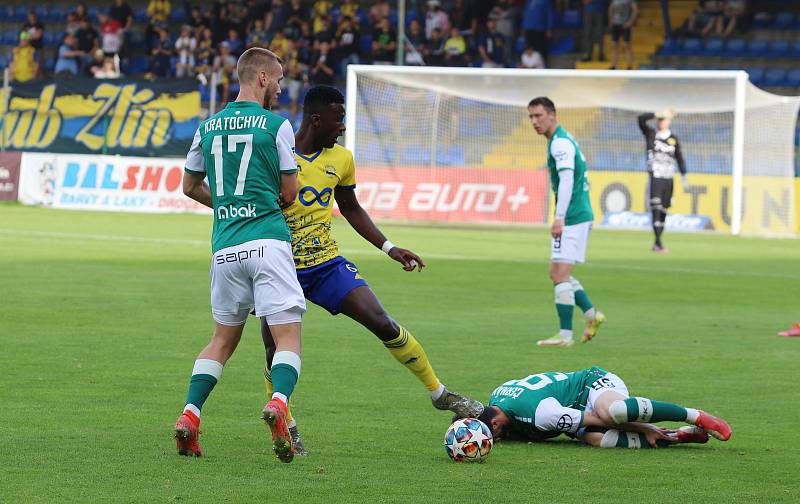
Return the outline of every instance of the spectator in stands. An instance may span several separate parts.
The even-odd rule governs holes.
[[[444,48],[445,42],[440,29],[435,29],[425,46],[424,54],[423,55],[426,63],[430,66],[444,66],[445,50]]]
[[[374,26],[378,25],[381,20],[390,16],[391,10],[389,3],[385,0],[379,0],[370,8],[369,15],[369,20],[372,24]]]
[[[265,23],[265,27],[270,36],[269,38],[279,31],[280,31],[288,24],[289,14],[289,7],[285,0],[272,0],[271,10],[266,14]]]
[[[391,27],[388,17],[384,17],[379,21],[378,26],[373,35],[372,50],[372,56],[374,64],[385,64],[390,65],[394,63],[396,47],[396,36]]]
[[[296,40],[296,45],[299,55],[299,60],[303,63],[309,65],[311,61],[312,53],[315,50],[317,43],[313,36],[310,23],[306,21],[301,26],[300,33]]]
[[[114,5],[110,10],[110,17],[118,22],[124,32],[128,32],[132,26],[133,20],[133,13],[131,7],[127,4],[126,0],[115,0]]]
[[[214,47],[212,30],[208,27],[205,27],[197,44],[195,55],[195,72],[198,76],[202,75],[201,80],[208,82],[211,76],[211,72],[214,60]]]
[[[524,50],[520,57],[520,62],[519,64],[520,68],[535,69],[542,69],[546,68],[541,54],[534,50],[533,46],[526,45]]]
[[[289,12],[287,24],[292,30],[291,38],[295,38],[301,27],[304,21],[310,19],[309,14],[306,8],[301,5],[301,0],[290,0]]]
[[[36,77],[39,65],[36,59],[36,51],[30,44],[30,34],[26,31],[22,31],[19,36],[19,45],[12,50],[12,60],[10,64],[10,72],[12,80],[17,83],[23,83],[31,81]]]
[[[43,24],[38,19],[38,17],[34,9],[30,9],[27,15],[27,19],[22,28],[22,30],[28,33],[30,37],[29,40],[29,45],[38,52],[43,48],[43,40],[45,28]]]
[[[188,22],[189,26],[191,26],[195,33],[195,37],[199,40],[202,36],[204,30],[211,27],[211,23],[209,19],[203,14],[199,6],[194,6],[191,10],[190,18]]]
[[[97,49],[90,57],[90,59],[85,66],[84,74],[89,77],[95,77],[103,68],[105,59],[102,49]]]
[[[359,7],[355,0],[344,0],[344,3],[340,7],[340,15],[343,17],[350,17],[353,21],[355,25],[359,25],[358,16]]]
[[[548,39],[551,35],[552,22],[553,12],[550,0],[527,0],[523,13],[522,27],[527,44],[531,45],[534,49],[541,54],[546,62],[547,58]]]
[[[633,65],[633,57],[631,45],[631,31],[638,15],[638,3],[634,0],[612,0],[609,6],[608,14],[609,20],[609,29],[612,38],[611,53],[611,69],[616,69],[618,62],[618,49],[620,38],[623,42],[623,47],[626,55],[627,69],[631,69]]]
[[[515,34],[515,25],[513,12],[508,0],[500,0],[492,9],[489,14],[489,18],[495,20],[497,25],[497,30],[506,40],[507,44],[509,44],[514,40]]]
[[[110,56],[106,55],[104,57],[102,66],[95,72],[94,77],[100,79],[112,79],[119,78],[121,75],[117,66],[116,62],[117,58]]]
[[[160,33],[161,29],[166,29],[168,21],[172,8],[169,0],[150,0],[146,10],[148,18],[148,23],[145,35],[148,50],[152,51],[155,44],[160,38]]]
[[[448,15],[441,8],[441,4],[439,0],[427,0],[428,9],[426,13],[425,24],[425,30],[426,38],[430,38],[432,33],[433,29],[438,28],[444,32],[448,32],[450,28],[450,23]]]
[[[254,47],[267,47],[269,39],[264,23],[264,19],[256,18],[254,21],[253,26],[247,35],[246,46],[248,49]]]
[[[225,41],[227,43],[230,50],[233,55],[238,58],[244,50],[244,44],[242,40],[239,36],[238,30],[232,27],[228,32],[228,37]]]
[[[96,51],[100,49],[98,32],[95,29],[91,24],[87,16],[85,16],[80,18],[80,27],[75,36],[77,40],[77,49],[84,53],[83,59],[87,64]]]
[[[227,103],[230,97],[230,86],[238,81],[238,75],[236,71],[237,58],[232,55],[230,48],[226,41],[219,44],[219,54],[215,57],[213,66],[218,78],[220,93],[220,107],[224,107]]]
[[[713,30],[717,30],[721,31],[720,22],[720,18],[724,9],[724,4],[722,0],[699,0],[699,7],[689,20],[688,29],[689,34],[705,36]]]
[[[299,100],[303,87],[307,80],[307,66],[299,61],[300,54],[296,46],[295,42],[290,40],[289,48],[284,60],[285,62],[285,72],[286,86],[290,102],[289,104],[290,110],[290,121],[295,122],[299,108]]]
[[[324,40],[331,42],[335,37],[335,33],[331,26],[331,22],[330,17],[326,14],[324,14],[315,18],[313,24],[313,32],[315,39],[319,41]]]
[[[343,16],[336,34],[336,46],[334,50],[335,55],[340,65],[340,74],[342,77],[346,76],[346,69],[349,64],[357,64],[360,62],[359,53],[359,31],[353,19],[348,16]]]
[[[66,33],[58,50],[58,55],[54,70],[55,76],[69,77],[73,77],[79,74],[80,61],[83,53],[75,48],[76,41],[72,34]]]
[[[80,28],[80,22],[79,18],[74,11],[67,14],[67,21],[65,27],[65,32],[71,35],[75,36]]]
[[[723,29],[722,36],[728,38],[736,29],[741,30],[746,29],[747,12],[748,10],[747,0],[726,0],[724,10]]]
[[[408,65],[425,65],[424,56],[426,48],[426,41],[424,33],[418,20],[412,20],[406,33],[405,52],[405,63]]]
[[[485,68],[501,68],[506,66],[505,60],[506,50],[505,52],[506,39],[497,30],[497,22],[493,19],[489,19],[486,23],[486,28],[479,38],[478,48],[479,54],[482,60],[482,66]]]
[[[229,30],[233,27],[228,17],[227,7],[223,5],[218,10],[217,14],[211,17],[211,27],[215,46],[219,44],[225,40],[229,33]]]
[[[106,57],[112,57],[117,55],[122,45],[123,37],[122,25],[115,19],[104,13],[100,13],[98,16],[101,38],[101,47]]]
[[[594,47],[596,44],[599,49],[599,61],[605,61],[604,46],[604,33],[606,9],[604,0],[582,0],[583,4],[583,46],[585,51],[585,55],[582,61],[593,61]]]
[[[153,43],[153,47],[151,51],[150,68],[150,72],[154,75],[160,77],[167,77],[170,73],[170,60],[173,53],[173,45],[170,40],[168,32],[166,28],[158,28],[156,32],[158,36],[157,40]]]
[[[289,39],[285,36],[283,32],[279,32],[275,34],[268,48],[279,57],[283,58],[286,53],[289,43]]]
[[[196,62],[195,61],[195,54],[197,47],[197,41],[193,34],[191,26],[185,24],[181,30],[181,34],[175,42],[175,50],[178,58],[176,64],[176,77],[180,78],[192,76]]]
[[[244,32],[245,27],[249,24],[248,19],[248,12],[246,6],[240,1],[227,2],[227,10],[230,27],[240,33]],[[233,54],[237,54],[232,45],[231,49]],[[239,54],[243,51],[243,41],[240,40],[242,48]]]
[[[76,6],[75,11],[74,11],[77,17],[78,22],[79,21],[84,18],[88,19],[89,18],[86,6],[83,2],[79,2]]]
[[[453,27],[450,31],[450,36],[444,44],[444,58],[446,66],[455,67],[462,67],[468,65],[467,52],[467,44],[465,38],[457,28]]]
[[[328,16],[331,9],[333,5],[331,1],[327,0],[316,0],[312,6],[312,15],[315,19],[324,16]]]
[[[450,12],[450,16],[449,18],[451,26],[457,27],[461,31],[476,31],[478,27],[477,24],[477,12],[474,4],[476,0],[456,0]],[[446,28],[442,28],[446,34],[447,30]]]
[[[309,80],[312,85],[333,85],[335,82],[335,62],[330,52],[330,43],[326,41],[319,42],[319,47],[312,57],[311,68],[309,72]]]

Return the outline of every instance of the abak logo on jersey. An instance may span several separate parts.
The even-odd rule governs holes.
[[[245,207],[236,207],[232,205],[217,208],[217,219],[224,220],[231,218],[249,218],[256,217],[256,208],[253,204],[249,204]]]

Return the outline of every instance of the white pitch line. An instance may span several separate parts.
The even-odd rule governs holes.
[[[23,230],[11,228],[0,228],[0,235],[89,240],[165,244],[191,246],[209,246],[210,242],[206,240],[176,239],[80,233]],[[793,275],[780,273],[736,271],[726,270],[707,270],[688,268],[666,267],[652,267],[631,265],[592,263],[587,268],[656,273],[672,273],[714,276],[765,278],[774,278],[792,280],[800,280],[800,275]],[[542,265],[549,264],[549,260],[539,259],[514,258],[433,253],[422,253],[423,258],[460,261],[497,262],[520,264],[533,264]],[[379,252],[370,250],[341,248],[340,252],[344,255],[364,257],[374,256]]]

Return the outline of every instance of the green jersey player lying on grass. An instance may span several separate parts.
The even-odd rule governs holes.
[[[676,443],[706,443],[709,434],[725,442],[731,437],[731,428],[725,421],[699,410],[641,397],[630,397],[625,383],[616,375],[598,367],[587,369],[568,373],[550,372],[530,375],[522,379],[507,381],[492,392],[487,406],[478,418],[490,427],[495,438],[504,438],[540,441],[564,434],[594,446],[640,448],[661,447]],[[678,429],[663,429],[651,424],[663,421],[686,422],[689,426]]]

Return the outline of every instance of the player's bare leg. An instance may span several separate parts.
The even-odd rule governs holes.
[[[202,452],[198,441],[201,409],[208,396],[220,378],[223,367],[235,350],[240,340],[244,324],[231,326],[221,324],[217,322],[215,328],[215,332],[210,342],[200,353],[195,361],[184,410],[177,420],[174,429],[177,450],[180,455],[201,457]]]
[[[301,349],[301,323],[282,323],[269,326],[270,333],[275,343],[276,350],[272,360],[271,374],[274,384],[274,391],[271,398],[264,408],[262,414],[262,418],[267,424],[271,431],[273,443],[273,449],[279,460],[285,463],[291,462],[295,453],[287,420],[287,412],[288,398],[293,390],[299,375],[299,357]]]
[[[669,429],[660,429],[653,425],[643,424],[641,430],[645,432],[631,431],[620,429],[601,429],[585,433],[579,437],[583,442],[589,445],[604,448],[631,448],[635,449],[660,448],[678,444],[696,443],[700,444],[707,443],[709,438],[708,434],[700,428],[693,426],[684,426],[677,430]],[[648,430],[661,435],[655,436],[646,432]]]
[[[361,324],[381,340],[393,357],[415,375],[429,391],[434,407],[441,410],[449,410],[463,417],[474,417],[479,415],[484,408],[481,402],[448,390],[439,380],[434,371],[422,346],[407,329],[399,325],[389,316],[372,290],[367,286],[361,286],[350,291],[342,303],[341,312]]]
[[[676,404],[639,397],[626,397],[614,391],[610,390],[600,395],[594,403],[595,412],[603,421],[610,425],[632,422],[648,422],[675,421],[682,422],[699,427],[709,434],[722,441],[727,441],[732,435],[731,427],[725,420],[693,408],[686,408]]]
[[[261,332],[266,354],[266,365],[264,371],[265,385],[267,396],[271,398],[274,392],[271,374],[271,369],[274,355],[276,351],[276,345],[265,317],[260,318],[261,326]],[[286,411],[286,419],[295,455],[303,457],[308,456],[308,452],[302,441],[298,426],[292,411],[292,400],[288,401]]]

